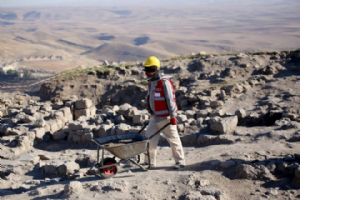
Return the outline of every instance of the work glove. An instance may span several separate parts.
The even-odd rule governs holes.
[[[170,124],[173,125],[177,125],[177,121],[176,117],[172,117],[171,119],[170,117]]]

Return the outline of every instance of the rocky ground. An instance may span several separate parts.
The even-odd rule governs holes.
[[[102,198],[127,199],[300,199],[300,193],[300,56],[299,51],[242,53],[219,55],[207,55],[202,52],[197,55],[180,57],[164,60],[162,68],[165,74],[172,76],[176,85],[176,95],[179,108],[178,127],[186,154],[187,166],[180,170],[174,170],[170,150],[165,139],[161,138],[158,156],[158,169],[143,171],[122,160],[117,168],[124,171],[107,180],[95,175],[92,167],[96,164],[96,145],[91,142],[91,138],[137,131],[149,120],[149,114],[144,106],[147,82],[142,71],[142,63],[113,63],[107,62],[102,66],[68,71],[43,84],[38,91],[29,91],[25,93],[1,93],[0,104],[0,199],[55,199],[59,198],[72,199],[87,199]]]

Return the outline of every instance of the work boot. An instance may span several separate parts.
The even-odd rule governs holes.
[[[185,164],[182,162],[176,162],[175,166],[174,164],[174,169],[178,169],[177,170],[181,169],[185,167]]]
[[[151,165],[148,166],[149,171],[150,170],[152,170],[156,169],[156,166],[151,164]]]

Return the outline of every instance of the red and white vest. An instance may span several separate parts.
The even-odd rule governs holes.
[[[148,105],[150,109],[154,114],[155,115],[159,117],[167,117],[172,112],[176,112],[177,109],[176,104],[175,92],[175,88],[171,79],[167,78],[160,78],[162,79],[158,80],[154,89],[154,96],[152,97],[148,96]],[[171,96],[169,100],[169,95],[165,95],[164,84],[164,80],[168,80],[170,84],[172,93],[172,99]],[[150,103],[151,99],[149,98],[154,98],[154,109],[151,108]],[[169,110],[169,108],[168,103],[173,106],[173,110]],[[148,89],[151,90],[151,89],[152,88]]]

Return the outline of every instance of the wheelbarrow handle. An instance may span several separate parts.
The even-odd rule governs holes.
[[[149,120],[148,123],[147,121],[139,131],[138,134],[139,134],[146,128],[149,123]]]
[[[149,140],[158,134],[164,129],[172,123],[169,122],[161,128],[159,130],[149,137],[148,138]]]

